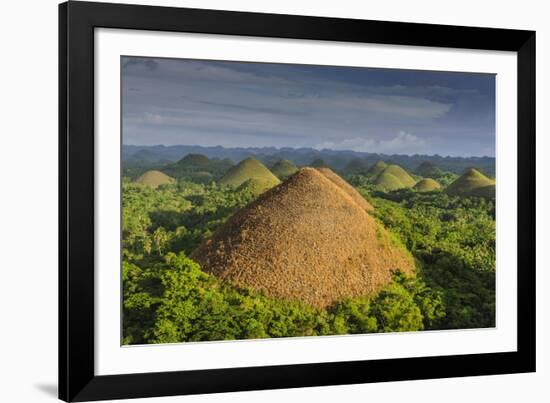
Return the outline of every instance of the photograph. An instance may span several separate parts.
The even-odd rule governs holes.
[[[424,70],[148,57],[120,56],[121,104],[121,346],[252,339],[328,336],[496,328],[496,75],[477,72]]]

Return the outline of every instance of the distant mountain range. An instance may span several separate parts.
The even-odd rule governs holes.
[[[445,157],[437,155],[393,155],[352,151],[318,150],[311,148],[279,148],[271,147],[227,148],[220,146],[211,147],[180,145],[170,146],[158,145],[152,146],[122,145],[122,158],[125,166],[164,165],[180,160],[188,154],[201,154],[210,158],[229,159],[236,163],[253,156],[268,166],[273,166],[278,160],[288,160],[299,166],[311,165],[313,161],[317,160],[338,171],[343,171],[353,159],[356,166],[360,160],[364,161],[365,166],[373,164],[380,160],[399,165],[413,172],[421,163],[428,162],[437,165],[440,169],[460,174],[467,168],[474,167],[493,178],[495,174],[495,157]]]

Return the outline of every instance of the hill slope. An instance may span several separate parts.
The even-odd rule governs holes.
[[[249,192],[254,195],[259,195],[274,186],[272,181],[255,178],[252,178],[247,180],[237,187],[238,191],[245,190]]]
[[[400,189],[405,188],[410,188],[414,186],[416,182],[404,169],[397,165],[386,165],[376,177],[373,183],[387,191],[391,191]],[[373,169],[373,172],[379,171],[377,170],[386,163],[379,165],[378,169]]]
[[[151,187],[156,188],[161,185],[166,184],[174,183],[176,181],[172,178],[162,172],[155,170],[149,170],[142,175],[138,178],[136,180],[137,183],[143,184]]]
[[[179,167],[195,167],[197,168],[202,167],[206,167],[210,163],[210,159],[206,156],[201,154],[194,154],[190,153],[192,154],[188,154],[176,163]]]
[[[344,169],[344,172],[348,174],[366,173],[369,169],[369,164],[367,159],[363,158],[354,158],[348,163]]]
[[[329,168],[315,168],[320,172],[328,179],[340,188],[358,204],[359,206],[368,211],[374,210],[373,206],[362,196],[357,191],[357,190],[342,178],[335,173]]]
[[[433,163],[432,162],[424,161],[418,166],[414,172],[416,174],[423,177],[427,178],[438,179],[443,173],[444,172]]]
[[[393,270],[399,269],[411,275],[414,270],[413,259],[405,250],[394,245],[385,229],[346,193],[317,170],[304,167],[280,185],[264,193],[256,200],[239,211],[217,230],[212,237],[201,244],[192,255],[204,270],[236,285],[263,292],[270,297],[301,301],[316,307],[325,307],[338,300],[373,293],[391,280]]]
[[[404,169],[397,165],[393,164],[387,166],[382,172],[388,174],[395,176],[405,187],[413,187],[416,182]]]
[[[220,177],[233,165],[232,161],[226,159],[222,160],[216,158],[214,159],[210,159],[206,156],[201,154],[195,154],[191,153],[174,163],[169,164],[162,168],[163,172],[173,177],[180,179],[189,180],[201,183],[208,183]]]
[[[368,169],[367,174],[373,177],[376,177],[389,165],[383,161],[378,161]]]
[[[309,165],[310,167],[319,168],[325,167],[326,168],[330,168],[330,167],[324,160],[320,158],[315,158]]]
[[[491,199],[496,197],[496,185],[492,184],[494,185],[489,185],[473,189],[470,193],[471,196],[475,196],[487,198]]]
[[[293,174],[298,170],[297,166],[292,162],[288,160],[283,159],[276,162],[271,169],[271,172],[280,179],[284,179]]]
[[[494,189],[495,181],[487,177],[474,168],[469,168],[457,179],[446,188],[446,192],[450,195],[463,195],[467,196],[472,195],[480,195],[475,192],[490,193],[492,188],[494,194]],[[488,188],[482,192],[481,188]]]
[[[427,192],[436,190],[441,189],[441,185],[436,181],[434,179],[428,178],[424,178],[414,185],[416,186],[412,187],[417,191],[422,192]]]
[[[406,187],[399,179],[390,173],[383,172],[378,175],[374,181],[375,185],[380,187],[387,191],[391,191],[401,189]]]
[[[221,179],[220,178],[219,184],[223,186],[228,186],[237,187],[241,185],[245,182],[251,179],[255,179],[271,187],[280,183],[280,180],[275,176],[260,162],[254,158],[247,158],[235,166],[231,167]]]

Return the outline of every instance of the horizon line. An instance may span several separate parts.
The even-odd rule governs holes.
[[[399,153],[390,154],[381,152],[367,151],[359,151],[347,149],[343,150],[337,149],[328,149],[330,148],[317,149],[313,147],[295,147],[287,146],[283,147],[271,146],[261,146],[239,147],[227,147],[219,145],[211,146],[207,146],[195,144],[194,145],[188,144],[173,144],[169,145],[163,144],[126,144],[122,143],[122,146],[147,147],[190,147],[213,148],[221,148],[229,150],[244,149],[277,149],[275,150],[291,149],[295,150],[302,149],[309,149],[320,152],[324,151],[341,152],[348,152],[364,154],[373,154],[391,156],[405,156],[409,157],[416,156],[422,156],[448,158],[489,158],[496,159],[496,156],[482,155],[471,155],[469,156],[459,155],[423,154],[397,154]]]

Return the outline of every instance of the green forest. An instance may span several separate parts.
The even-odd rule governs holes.
[[[191,257],[198,246],[213,235],[220,226],[240,210],[293,174],[290,163],[278,164],[273,176],[242,178],[238,184],[229,182],[223,175],[235,167],[231,161],[194,157],[156,167],[131,167],[124,170],[122,185],[122,230],[123,344],[141,344],[367,333],[495,327],[495,217],[494,180],[473,168],[466,170],[463,175],[424,165],[415,171],[384,163],[354,170],[336,172],[357,190],[374,208],[369,214],[390,233],[393,242],[414,257],[415,275],[409,276],[396,269],[390,282],[372,294],[336,301],[325,308],[317,308],[300,301],[273,298],[251,288],[239,287],[204,271]]]

